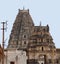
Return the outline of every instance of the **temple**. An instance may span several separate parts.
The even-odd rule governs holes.
[[[50,33],[49,29],[49,25],[47,24],[46,26],[42,26],[40,22],[40,25],[39,26],[35,26],[31,16],[29,12],[29,8],[28,10],[26,10],[22,9],[24,10],[19,10],[18,14],[17,15],[14,23],[12,28],[9,40],[7,49],[10,50],[14,49],[26,51],[27,60],[27,64],[60,64],[60,47],[59,49],[57,48],[56,47],[54,41],[53,43],[53,39]]]

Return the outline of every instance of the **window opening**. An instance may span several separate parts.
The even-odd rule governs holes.
[[[42,46],[42,52],[44,50]]]

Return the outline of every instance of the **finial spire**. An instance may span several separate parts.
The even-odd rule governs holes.
[[[23,5],[23,11],[25,9]]]
[[[41,25],[41,20],[40,22],[40,27]]]

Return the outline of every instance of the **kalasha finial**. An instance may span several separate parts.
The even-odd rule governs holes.
[[[40,22],[40,27],[41,25],[41,20]]]
[[[23,11],[25,9],[23,5]]]

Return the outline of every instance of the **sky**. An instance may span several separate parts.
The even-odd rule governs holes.
[[[55,44],[56,47],[59,48],[60,48],[60,0],[0,0],[0,43],[2,43],[2,29],[1,31],[2,26],[1,22],[5,21],[3,22],[8,21],[7,24],[7,30],[5,30],[5,48],[8,44],[9,37],[12,29],[12,27],[14,22],[17,14],[18,14],[18,10],[21,9],[23,9],[24,6],[24,9],[29,9],[30,14],[34,22],[34,24],[38,26],[40,24],[40,20],[43,26],[44,24],[44,26],[48,24],[50,28],[50,32],[53,38],[53,40]],[[5,26],[6,28],[6,25]]]

